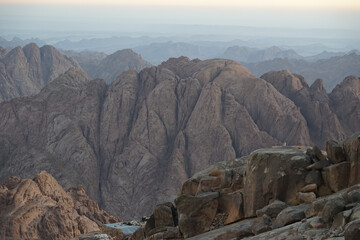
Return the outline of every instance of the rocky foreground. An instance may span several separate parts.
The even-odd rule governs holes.
[[[85,190],[80,185],[76,188],[71,188],[65,191],[51,175],[43,171],[33,179],[21,179],[17,177],[12,177],[6,181],[4,185],[0,185],[0,239],[44,239],[48,240],[57,239],[69,239],[81,234],[98,231],[102,228],[103,224],[107,223],[120,222],[119,218],[111,216],[107,212],[100,210],[97,203],[92,200],[85,194]]]
[[[150,218],[144,227],[133,234],[132,239],[236,239],[338,239],[355,240],[360,238],[360,132],[339,143],[328,140],[325,154],[317,148],[283,147],[256,150],[249,155],[232,161],[218,163],[203,171],[196,174],[182,185],[179,195],[175,200],[175,205],[168,203],[156,205]]]

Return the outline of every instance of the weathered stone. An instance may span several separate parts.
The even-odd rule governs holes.
[[[172,203],[168,202],[169,203],[160,204],[155,206],[154,208],[154,212],[155,228],[165,227],[167,226],[171,227],[176,225],[175,224],[174,218],[177,218],[174,215],[176,211],[176,210]]]
[[[198,190],[199,184],[199,180],[194,178],[191,178],[187,180],[182,184],[181,189],[178,195],[180,196],[183,195],[190,195],[195,196]]]
[[[348,186],[351,186],[355,184],[360,183],[360,133],[355,133],[344,141],[343,144],[346,160],[350,162],[350,164],[349,181]]]
[[[209,230],[217,211],[219,192],[212,192],[210,193],[201,193],[197,196],[183,195],[174,200],[177,208],[178,214],[178,220],[179,228],[184,237],[187,238],[205,232]]]
[[[320,150],[318,146],[314,145],[312,149],[315,155],[315,157],[316,157],[318,161],[326,160],[326,158],[323,154],[321,150]]]
[[[263,208],[256,211],[256,215],[259,217],[265,214],[271,217],[272,218],[276,218],[277,215],[284,209],[288,207],[289,206],[285,203],[281,201],[277,200],[276,200],[271,203]]]
[[[310,171],[306,176],[305,180],[306,184],[316,184],[318,186],[322,185],[323,182],[321,172],[316,170],[314,171]]]
[[[345,205],[345,201],[343,199],[339,198],[334,198],[336,199],[331,199],[327,201],[322,210],[321,216],[324,221],[324,222],[328,223],[332,222],[335,215],[344,210]]]
[[[146,239],[151,240],[169,239],[182,239],[181,233],[177,227],[164,227],[160,229],[159,230],[159,231],[155,233],[154,233],[149,237]]]
[[[144,229],[144,233],[145,237],[149,237],[152,230],[155,229],[155,219],[153,213],[148,220],[146,222]]]
[[[300,191],[305,193],[306,192],[317,192],[317,186],[314,182],[314,184],[309,184],[303,187]]]
[[[301,220],[306,217],[304,212],[311,206],[307,204],[303,204],[301,205],[295,206],[291,206],[281,211],[277,216],[274,223],[274,227],[278,228]]]
[[[251,228],[252,231],[254,235],[255,235],[268,231],[272,229],[271,226],[271,218],[265,215],[260,216],[262,217],[258,217],[252,221]]]
[[[244,218],[243,207],[243,197],[242,192],[243,191],[240,190],[236,191],[235,192],[222,194],[220,198],[219,199],[219,204],[218,209],[221,213],[222,212],[228,213],[228,216],[224,223],[224,224],[228,224]]]
[[[311,203],[316,200],[316,194],[314,192],[310,192],[302,193],[304,192],[299,192],[298,195],[299,199],[301,203]]]
[[[334,140],[328,140],[326,143],[326,147],[327,155],[330,161],[334,164],[336,164],[342,162],[346,160],[345,157],[344,151],[342,147],[339,143]]]
[[[324,223],[321,218],[322,217],[314,217],[310,219],[309,220],[309,227],[315,229],[319,229],[324,228],[326,227]]]
[[[221,179],[220,177],[210,176],[203,176],[199,181],[198,189],[197,190],[196,194],[198,194],[202,192],[209,192],[219,190],[221,187]]]
[[[352,191],[351,191],[347,193],[347,197],[349,201],[349,202],[353,203],[360,202],[360,190],[354,190]]]
[[[145,238],[144,228],[140,228],[136,230],[131,236],[131,240],[144,240]]]
[[[0,186],[0,219],[0,238],[5,239],[71,239],[81,234],[86,234],[92,232],[99,231],[103,224],[110,223],[119,222],[120,219],[112,216],[104,211],[99,209],[98,205],[86,195],[85,190],[80,186],[65,191],[51,175],[43,171],[32,180],[28,179],[12,178],[7,181],[4,185]]]
[[[356,240],[360,239],[360,219],[353,221],[349,223],[345,226],[345,240]]]
[[[345,227],[345,226],[348,222],[350,218],[350,216],[352,212],[352,210],[346,210],[348,211],[339,212],[339,213],[335,215],[331,228],[333,230]]]
[[[194,236],[195,237],[187,238],[190,240],[196,240],[223,239],[242,239],[246,237],[252,236],[253,234],[251,230],[251,225],[252,219],[247,219],[234,223],[230,224],[218,229]]]
[[[255,215],[256,210],[261,208],[267,205],[271,199],[278,199],[287,203],[293,204],[297,203],[296,194],[305,184],[305,169],[310,163],[309,157],[299,150],[294,148],[277,148],[273,149],[263,149],[255,151],[250,155],[248,157],[248,164],[246,170],[246,176],[244,182],[244,209],[245,217],[250,217]]]
[[[347,187],[348,186],[350,169],[350,162],[341,162],[341,163],[333,165],[323,168],[322,174],[325,183],[332,191],[337,192]]]
[[[330,162],[328,160],[324,159],[321,160],[312,164],[306,167],[308,168],[305,169],[313,171],[316,170],[321,170],[326,167],[330,165]]]

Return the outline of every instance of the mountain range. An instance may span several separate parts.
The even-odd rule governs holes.
[[[149,206],[173,199],[182,182],[197,172],[216,162],[231,160],[249,153],[257,148],[278,145],[317,145],[324,149],[324,139],[343,139],[347,133],[359,131],[360,79],[350,75],[328,95],[320,79],[308,87],[305,78],[287,71],[271,72],[257,78],[246,68],[232,60],[217,59],[202,61],[182,57],[170,59],[156,67],[145,68],[138,73],[134,69],[124,72],[108,85],[101,79],[92,80],[79,68],[72,68],[49,83],[37,95],[13,99],[0,104],[0,161],[0,182],[12,176],[32,177],[42,170],[51,173],[64,188],[82,184],[90,197],[98,202],[100,207],[123,218],[136,218],[149,213]]]

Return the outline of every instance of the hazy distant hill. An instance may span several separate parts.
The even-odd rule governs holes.
[[[8,100],[15,97],[32,95],[37,93],[47,84],[69,69],[75,67],[80,67],[76,61],[63,55],[52,46],[46,45],[40,48],[36,44],[32,43],[22,48],[19,46],[6,53],[6,51],[2,49],[3,56],[0,60],[0,101]]]
[[[19,46],[23,47],[24,46],[30,43],[34,43],[40,46],[46,45],[47,44],[43,41],[37,38],[35,38],[27,39],[23,40],[17,37],[15,37],[11,40],[9,40],[9,41],[1,37],[0,38],[0,46],[5,47],[3,48],[11,49],[16,47]]]
[[[276,58],[301,59],[304,58],[298,54],[293,50],[283,50],[278,47],[274,46],[269,48],[262,49],[252,48],[244,46],[234,46],[226,49],[224,53],[220,56],[221,58],[230,59],[237,61],[240,63],[245,62],[257,62],[275,59]]]
[[[70,50],[66,50],[68,51],[60,51],[66,56],[74,58],[79,64],[85,72],[89,74],[89,72],[94,70],[101,62],[103,59],[107,57],[107,54],[106,54],[102,52],[88,51],[84,51],[78,52]]]
[[[333,57],[329,59],[325,59],[314,62],[308,62],[304,60],[288,59],[282,59],[278,58],[273,60],[271,60],[255,63],[243,63],[252,73],[259,77],[266,72],[280,70],[289,69],[291,72],[299,74],[305,77],[309,83],[309,84],[313,83],[316,79],[320,78],[324,80],[324,85],[327,91],[329,92],[344,78],[349,75],[360,76],[360,55],[356,54],[356,52],[343,56]]]

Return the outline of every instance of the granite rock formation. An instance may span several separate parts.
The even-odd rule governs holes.
[[[115,222],[120,222],[119,218],[111,216],[107,212],[100,210],[97,203],[89,199],[81,185],[76,188],[71,188],[66,192],[51,175],[44,171],[36,175],[35,179],[21,179],[17,177],[12,177],[7,180],[4,185],[0,185],[0,233],[1,239],[69,239],[78,235],[94,231],[99,231],[103,224]]]
[[[203,61],[183,58],[171,59],[157,67],[147,68],[138,73],[133,69],[125,72],[108,86],[102,79],[90,80],[80,69],[72,69],[50,83],[36,96],[16,99],[0,104],[0,145],[0,182],[11,176],[32,177],[41,170],[45,170],[52,174],[64,188],[82,184],[91,198],[97,201],[102,208],[123,218],[137,218],[149,213],[149,206],[175,198],[180,184],[197,172],[219,161],[227,161],[246,155],[258,148],[281,145],[285,142],[289,145],[309,145],[313,142],[306,119],[297,105],[268,82],[255,77],[245,68],[234,61],[218,59]],[[224,200],[240,199],[241,192],[227,196]],[[230,218],[234,219],[245,214],[240,212],[233,212]],[[322,179],[316,173],[309,179]],[[225,209],[234,209],[220,204]],[[210,178],[207,184],[214,184]],[[320,161],[320,165],[328,162]],[[338,128],[331,127],[336,132]]]
[[[46,45],[40,48],[34,43],[30,43],[24,47],[16,47],[7,53],[1,49],[0,68],[0,101],[9,100],[16,97],[33,95],[38,93],[44,86],[68,70],[73,67],[79,67],[78,63],[73,59],[64,56],[53,47],[48,45]]]
[[[343,150],[345,156],[341,164],[350,164],[355,168],[343,168],[336,164],[331,164],[327,156],[332,155],[331,150],[326,154],[321,153],[313,154],[317,148],[311,148],[277,147],[269,149],[259,149],[244,157],[230,161],[218,163],[198,173],[183,183],[179,196],[174,200],[173,215],[166,216],[167,219],[176,219],[169,224],[158,227],[157,221],[164,222],[163,218],[152,215],[144,228],[138,229],[131,239],[135,240],[148,239],[173,239],[172,233],[176,232],[176,239],[286,239],[339,239],[354,240],[360,238],[360,183],[359,175],[360,151],[360,131],[337,145]],[[311,166],[319,161],[318,156],[328,162],[328,166],[316,169]],[[337,180],[328,181],[328,168],[332,168],[332,176],[340,175]],[[322,174],[320,183],[314,178],[309,180],[314,171]],[[240,199],[227,196],[239,193]],[[230,216],[234,216],[234,210],[237,217],[229,220]]]

